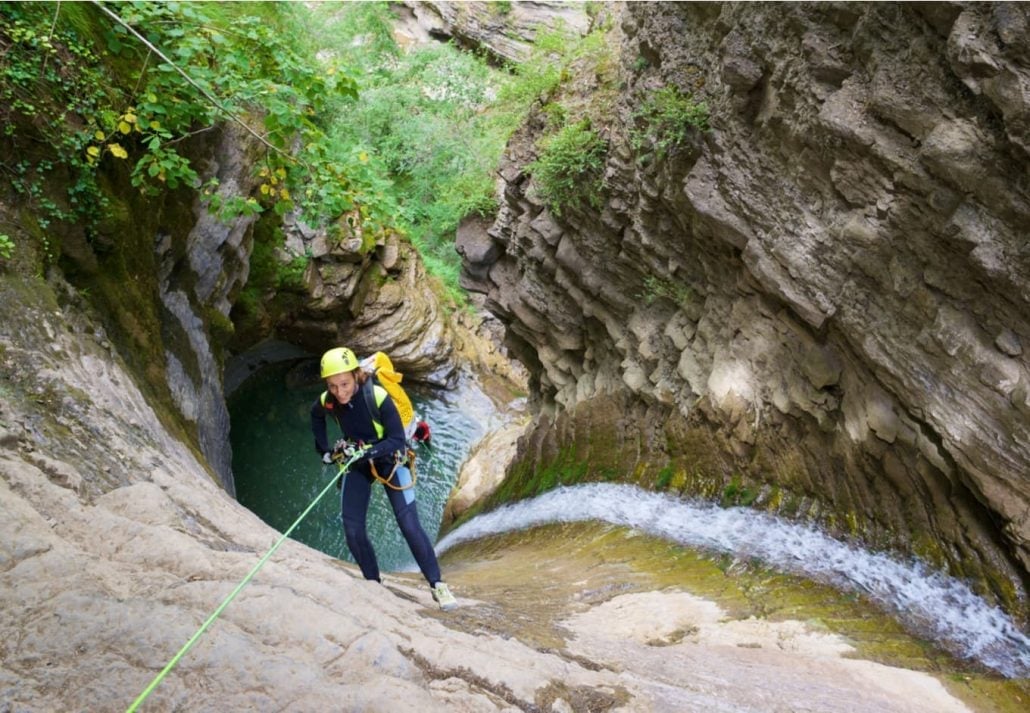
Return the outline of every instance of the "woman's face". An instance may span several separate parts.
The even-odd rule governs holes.
[[[329,391],[338,403],[345,404],[349,402],[356,392],[356,374],[352,371],[333,375],[326,379],[327,386]]]

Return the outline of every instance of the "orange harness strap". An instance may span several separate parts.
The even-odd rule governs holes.
[[[373,460],[369,462],[371,472],[374,478],[385,486],[394,490],[401,491],[409,489],[415,486],[417,479],[415,467],[415,453],[412,449],[407,449],[407,462],[412,478],[411,483],[405,486],[401,486],[397,485],[392,482],[397,469],[403,461],[395,456],[395,462],[388,476],[384,478],[379,473]]]

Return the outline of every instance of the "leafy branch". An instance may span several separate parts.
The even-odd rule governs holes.
[[[297,157],[283,151],[269,142],[262,136],[256,132],[238,116],[223,105],[210,92],[195,81],[183,70],[134,28],[111,10],[103,5],[97,0],[88,0],[94,5],[124,28],[151,51],[159,57],[184,78],[188,83],[194,87],[214,106],[228,118],[236,123],[255,138],[271,150],[279,154],[289,161],[298,161]]]

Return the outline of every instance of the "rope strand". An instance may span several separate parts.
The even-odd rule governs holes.
[[[283,543],[291,533],[334,485],[338,478],[334,477],[288,529],[279,538],[229,595],[221,603],[207,619],[128,708],[126,713],[134,713],[179,661],[190,649],[229,604],[258,572],[271,556]],[[364,453],[360,451],[347,461],[339,465],[338,476],[344,476],[352,464]]]

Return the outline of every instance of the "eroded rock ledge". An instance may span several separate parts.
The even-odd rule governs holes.
[[[609,467],[653,485],[682,488],[814,518],[877,543],[915,551],[960,575],[971,576],[1025,618],[1030,548],[1030,264],[1024,238],[1030,221],[1026,134],[1030,75],[1027,9],[1019,4],[889,4],[799,5],[628,3],[615,27],[623,84],[610,125],[604,210],[553,215],[536,197],[523,167],[534,157],[544,118],[534,117],[506,151],[504,205],[489,232],[465,238],[466,282],[487,294],[489,307],[508,325],[508,343],[529,368],[544,411],[558,409],[524,445],[522,471],[527,474],[560,460],[585,463],[590,478]],[[712,130],[664,160],[641,163],[627,139],[634,112],[656,87],[673,86],[708,102]]]

